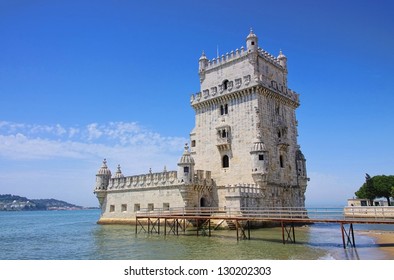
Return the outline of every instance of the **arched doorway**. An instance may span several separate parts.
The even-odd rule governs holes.
[[[206,198],[202,197],[200,199],[200,207],[207,207],[207,202]]]

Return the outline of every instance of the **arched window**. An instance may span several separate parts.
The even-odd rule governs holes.
[[[222,159],[222,167],[224,168],[228,168],[229,166],[229,157],[226,155],[224,155]]]
[[[282,156],[281,154],[279,158],[280,162],[280,167],[283,168],[284,166],[283,154]]]

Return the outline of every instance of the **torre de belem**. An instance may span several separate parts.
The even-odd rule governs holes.
[[[168,211],[172,209],[194,207],[213,207],[221,210],[284,207],[304,207],[307,183],[306,160],[297,142],[297,123],[295,111],[299,104],[299,95],[287,87],[287,59],[281,50],[276,58],[258,46],[258,38],[251,30],[246,39],[246,46],[209,60],[203,52],[199,60],[200,92],[191,96],[190,103],[195,112],[195,126],[190,135],[190,144],[186,144],[183,154],[179,159],[177,171],[150,172],[144,175],[124,176],[119,166],[113,177],[105,159],[96,176],[95,193],[99,201],[102,212],[99,223],[133,223],[136,213],[143,211]]]

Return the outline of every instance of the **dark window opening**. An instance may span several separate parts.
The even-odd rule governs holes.
[[[281,154],[279,159],[280,161],[280,167],[283,168],[284,166],[283,156]]]
[[[224,104],[226,105],[221,105],[220,108],[220,115],[223,115],[228,114],[228,104]]]
[[[191,142],[191,147],[195,147],[196,146],[196,142],[197,141],[193,140]]]
[[[222,167],[224,168],[228,168],[229,166],[229,157],[226,155],[224,155],[222,159]]]
[[[253,40],[251,43],[251,45],[254,45],[255,44]]]
[[[185,166],[184,169],[184,173],[189,173],[189,167]]]
[[[223,138],[227,138],[227,133],[225,129],[223,129],[221,133],[221,137]]]
[[[224,81],[223,82],[223,90],[227,90],[228,86],[228,82],[230,81],[226,80]]]
[[[262,154],[259,155],[259,160],[264,160],[264,155]]]

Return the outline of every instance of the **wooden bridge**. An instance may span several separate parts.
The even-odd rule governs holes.
[[[188,227],[192,227],[196,229],[196,236],[203,235],[211,236],[211,232],[221,226],[222,223],[226,222],[229,228],[235,230],[237,240],[250,239],[252,226],[259,223],[269,223],[280,225],[282,229],[282,238],[283,244],[296,242],[295,237],[295,227],[298,225],[321,223],[339,224],[342,236],[343,247],[349,246],[356,247],[353,226],[355,224],[379,224],[394,225],[394,219],[388,217],[393,217],[394,213],[394,207],[390,208],[384,213],[380,213],[374,217],[360,218],[356,214],[354,217],[350,215],[344,216],[343,209],[321,208],[246,208],[239,210],[229,208],[225,209],[204,207],[205,208],[179,208],[148,210],[148,209],[137,212],[135,226],[136,235],[141,232],[162,234],[166,235],[170,234],[177,235],[181,233],[185,234]]]

